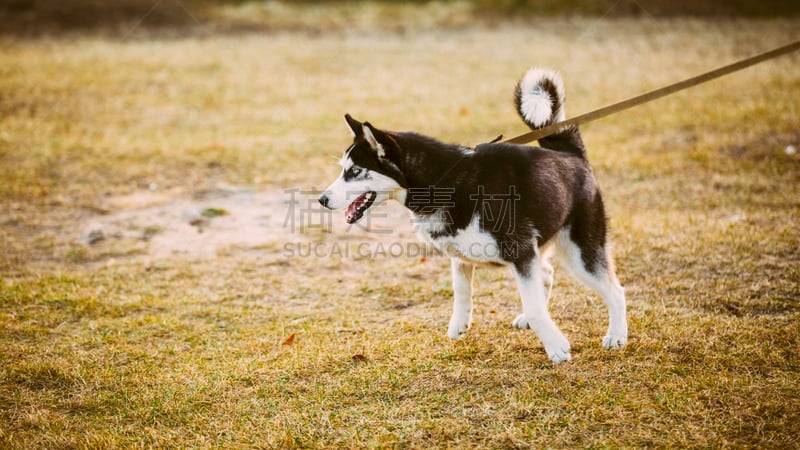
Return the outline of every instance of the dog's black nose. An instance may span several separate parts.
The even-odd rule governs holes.
[[[329,203],[329,199],[327,195],[326,194],[322,194],[319,198],[319,203],[323,206],[327,208],[329,208],[328,203]]]

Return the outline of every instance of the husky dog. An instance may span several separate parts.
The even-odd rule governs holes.
[[[451,257],[454,304],[447,335],[455,339],[468,330],[472,319],[472,281],[475,264],[509,265],[517,281],[522,303],[522,313],[512,321],[515,328],[533,330],[544,345],[548,357],[555,363],[570,360],[570,343],[551,318],[548,307],[554,269],[547,260],[552,256],[577,279],[600,295],[608,307],[610,324],[601,345],[606,348],[619,348],[627,343],[626,305],[624,291],[616,277],[607,239],[606,217],[599,187],[587,160],[586,151],[577,126],[568,126],[538,141],[541,147],[525,146],[493,141],[472,148],[444,143],[417,133],[386,131],[344,115],[355,140],[341,158],[342,174],[320,195],[319,202],[329,209],[345,208],[345,220],[354,224],[385,200],[395,199],[409,209],[418,236]],[[558,73],[550,69],[532,68],[520,79],[515,92],[515,103],[522,120],[534,130],[565,120],[563,81]]]

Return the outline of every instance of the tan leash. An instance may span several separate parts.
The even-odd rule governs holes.
[[[800,40],[794,42],[705,73],[637,96],[567,120],[544,127],[518,136],[505,141],[507,143],[524,144],[547,136],[566,126],[583,124],[633,107],[700,84],[737,71],[759,63],[800,49]]]

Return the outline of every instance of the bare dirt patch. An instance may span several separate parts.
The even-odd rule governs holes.
[[[360,224],[345,225],[341,211],[327,211],[317,203],[318,192],[312,190],[273,188],[258,190],[238,186],[219,185],[213,188],[189,192],[148,190],[129,195],[110,197],[102,202],[97,209],[106,213],[86,218],[71,233],[76,243],[97,249],[122,245],[136,246],[140,250],[128,256],[150,260],[173,258],[210,258],[234,252],[273,255],[277,252],[287,255],[310,254],[323,257],[335,252],[349,251],[336,242],[362,244],[354,256],[369,256],[373,251],[401,252],[415,239],[408,215],[400,205],[392,202],[382,205]]]

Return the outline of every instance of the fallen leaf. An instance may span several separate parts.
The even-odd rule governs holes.
[[[295,338],[295,333],[293,333],[281,343],[283,344],[281,345],[288,346],[293,345]]]

